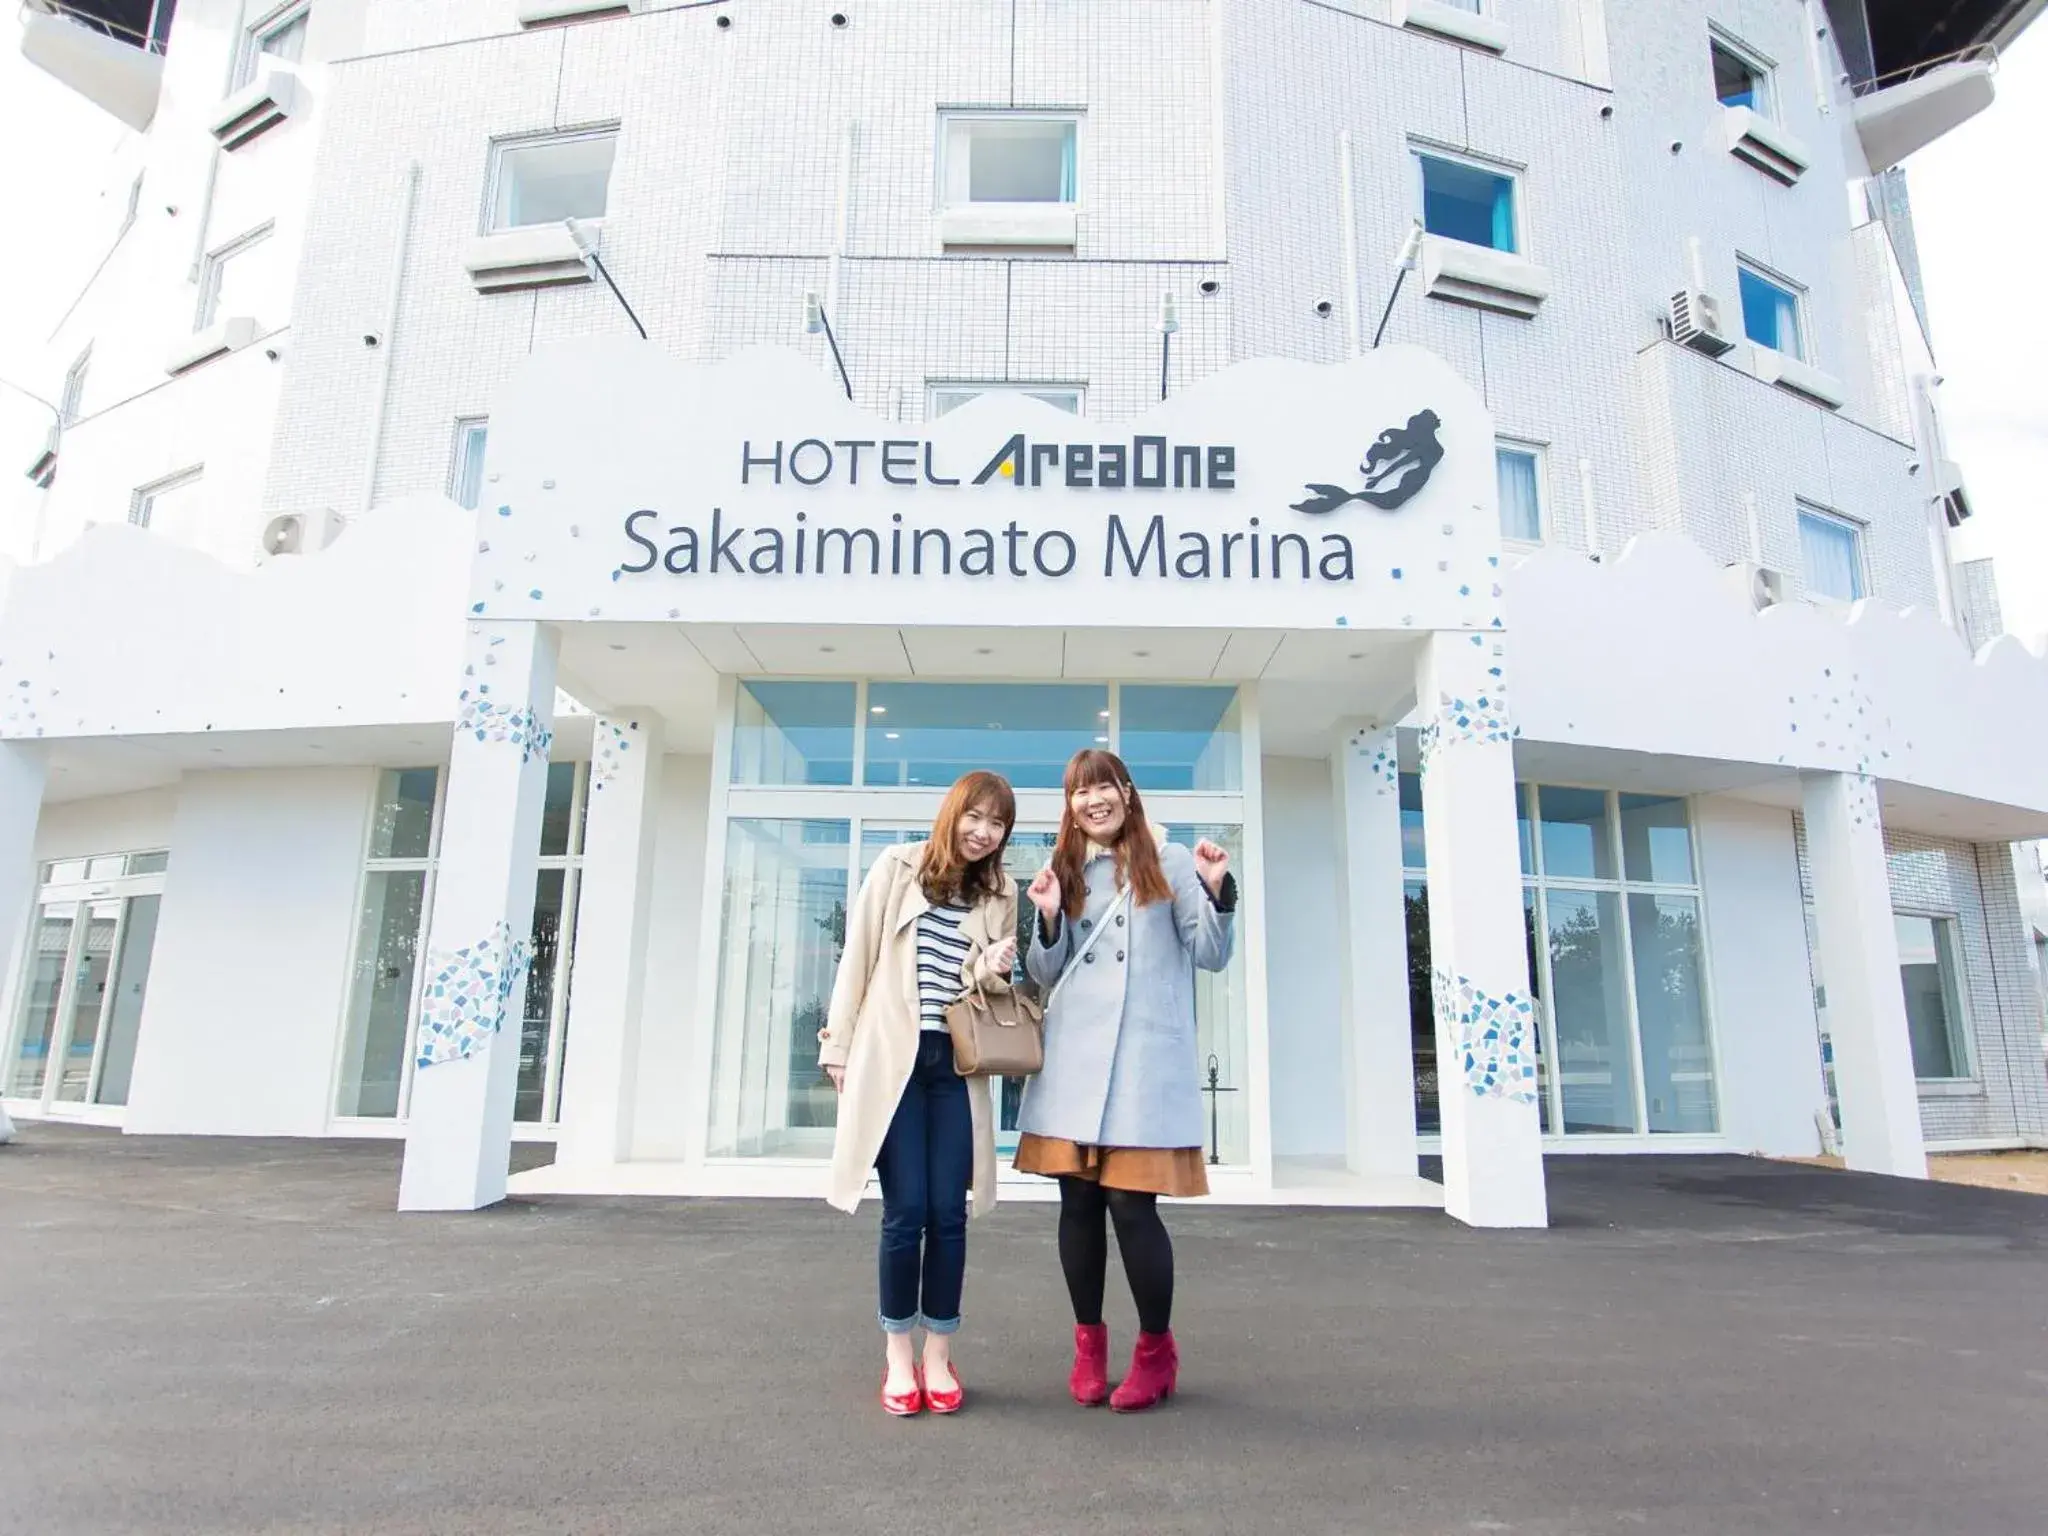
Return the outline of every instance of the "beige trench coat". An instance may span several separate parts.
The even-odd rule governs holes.
[[[915,1061],[921,1031],[916,972],[916,921],[929,907],[917,877],[925,843],[887,847],[863,882],[850,915],[825,1029],[820,1031],[820,1065],[845,1067],[827,1200],[848,1213],[857,1208]],[[963,988],[978,976],[986,992],[1009,990],[1009,975],[986,975],[983,963],[988,946],[1016,932],[1017,892],[1007,875],[1000,896],[979,900],[962,926],[972,948],[963,970]],[[967,1080],[973,1131],[972,1214],[985,1215],[997,1201],[994,1126],[987,1079]]]

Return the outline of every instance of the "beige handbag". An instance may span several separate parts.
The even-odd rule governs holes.
[[[988,994],[979,982],[946,1010],[945,1021],[952,1041],[956,1073],[963,1077],[1025,1077],[1037,1074],[1044,1064],[1043,1009],[1036,1000],[1015,988]]]

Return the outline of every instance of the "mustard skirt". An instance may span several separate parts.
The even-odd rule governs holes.
[[[1107,1188],[1151,1193],[1176,1198],[1200,1197],[1210,1193],[1202,1148],[1134,1148],[1086,1146],[1065,1139],[1021,1134],[1013,1165],[1018,1171],[1049,1177],[1077,1177],[1092,1180]]]

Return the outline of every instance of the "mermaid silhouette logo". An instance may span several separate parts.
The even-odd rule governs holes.
[[[1425,486],[1444,452],[1437,438],[1440,420],[1432,410],[1423,410],[1409,418],[1405,426],[1383,430],[1368,450],[1359,470],[1367,482],[1362,490],[1350,491],[1339,486],[1311,483],[1304,487],[1312,496],[1291,506],[1295,511],[1313,515],[1329,514],[1352,501],[1363,501],[1383,511],[1393,511],[1406,503]]]

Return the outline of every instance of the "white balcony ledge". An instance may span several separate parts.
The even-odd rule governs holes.
[[[591,281],[594,274],[569,230],[558,223],[485,234],[472,239],[465,253],[465,266],[478,292],[493,292],[579,284]]]
[[[1550,273],[1543,268],[1517,255],[1428,234],[1421,243],[1420,272],[1428,296],[1524,318],[1535,316],[1553,287]]]
[[[1744,106],[1723,107],[1724,126],[1729,152],[1785,185],[1795,185],[1811,163],[1811,156],[1805,145],[1784,128]]]
[[[1847,399],[1841,381],[1815,367],[1787,354],[1751,343],[1751,369],[1758,379],[1805,397],[1832,409],[1839,409]]]
[[[233,152],[300,112],[303,95],[299,81],[289,69],[273,65],[260,71],[257,78],[225,100],[216,113],[210,129],[223,148]]]
[[[1509,38],[1507,26],[1497,17],[1473,12],[1435,0],[1393,0],[1392,19],[1396,25],[1429,33],[1495,53],[1505,52]]]
[[[172,376],[183,374],[221,356],[244,349],[254,341],[258,333],[257,321],[253,317],[237,316],[223,319],[204,329],[175,343],[166,359],[165,372]]]
[[[1970,59],[1944,64],[1924,74],[1858,98],[1853,108],[1854,123],[1872,174],[1889,169],[1987,108],[1994,101],[1993,64],[1989,59]]]
[[[69,17],[30,5],[23,13],[22,54],[30,62],[139,133],[150,126],[160,99],[164,66],[162,55],[117,39]]]
[[[1013,204],[984,204],[946,208],[938,216],[941,243],[949,247],[997,247],[1074,248],[1078,236],[1078,211],[1073,204],[1017,203]]]
[[[636,12],[642,8],[642,0],[515,0],[515,18],[523,29]]]

